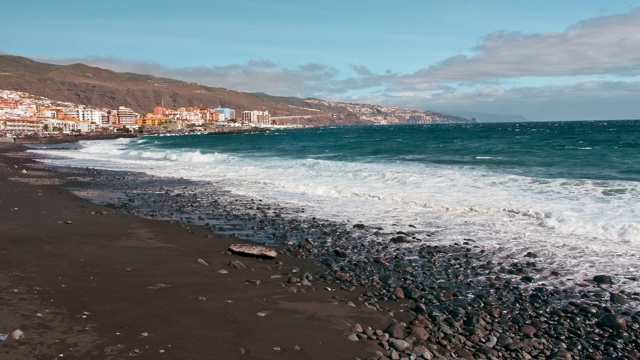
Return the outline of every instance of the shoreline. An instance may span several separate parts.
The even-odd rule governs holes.
[[[0,138],[0,143],[31,144],[54,144],[73,143],[84,140],[88,141],[95,140],[110,140],[122,138],[135,138],[143,136],[174,135],[192,135],[196,134],[209,135],[250,134],[248,133],[267,132],[273,129],[267,128],[228,127],[227,127],[215,128],[209,131],[197,133],[163,132],[129,133],[130,134],[107,133],[97,133],[73,135],[65,135],[42,137],[28,137],[6,138]]]
[[[203,229],[129,215],[87,202],[69,193],[62,187],[65,181],[61,174],[48,171],[24,157],[24,149],[17,145],[0,145],[1,225],[5,229],[0,243],[0,278],[3,306],[0,310],[0,335],[19,329],[24,332],[24,339],[0,341],[0,358],[49,358],[62,355],[66,358],[119,359],[131,357],[155,359],[159,357],[193,359],[226,358],[261,359],[267,357],[290,359],[372,358],[377,346],[372,342],[353,342],[346,339],[345,331],[359,323],[383,326],[387,318],[371,309],[348,307],[342,299],[353,298],[355,294],[336,288],[329,292],[324,288],[334,286],[317,281],[308,286],[298,286],[287,282],[288,275],[314,273],[319,269],[308,261],[280,254],[276,260],[264,260],[231,255],[226,250],[230,244],[243,241],[213,235]],[[228,264],[239,260],[247,269],[236,269]]]
[[[195,200],[197,184],[190,182],[173,184],[141,175],[85,169],[65,175],[72,177],[101,179],[102,185],[96,184],[98,190],[112,189],[115,182],[128,183],[140,178],[146,189],[132,185],[129,193],[117,204],[109,204],[109,208],[148,217],[169,218],[171,212],[175,215],[172,221],[182,223],[182,228],[197,229],[192,220],[198,218],[198,207],[223,214],[221,221],[234,222],[253,218],[261,227],[298,229],[283,233],[281,253],[313,267],[310,261],[323,263],[324,269],[311,273],[314,285],[318,280],[334,285],[327,286],[345,294],[333,296],[355,309],[368,310],[382,317],[381,325],[361,324],[374,327],[369,331],[352,328],[342,335],[373,346],[382,353],[371,358],[379,358],[410,355],[426,359],[442,357],[483,358],[567,358],[572,355],[579,358],[606,358],[614,354],[638,357],[638,323],[640,312],[632,312],[625,305],[625,296],[611,292],[606,278],[594,288],[569,290],[540,286],[533,288],[526,285],[541,272],[536,266],[536,254],[528,254],[521,260],[501,267],[491,263],[491,254],[475,246],[472,241],[446,246],[423,245],[418,254],[419,262],[411,259],[415,255],[402,250],[401,243],[412,240],[411,234],[380,234],[391,238],[388,244],[375,244],[380,248],[391,247],[396,252],[394,256],[382,257],[373,249],[357,246],[357,239],[367,231],[377,231],[362,224],[346,230],[343,224],[330,224],[321,220],[305,221],[283,219],[277,208],[263,208],[256,212],[247,211],[247,207],[257,207],[248,200],[235,206]],[[180,196],[168,191],[178,186],[183,189]],[[396,326],[387,326],[393,317],[401,322]],[[294,277],[301,283],[299,275],[289,274],[288,285]],[[329,243],[322,240],[328,236],[334,239]],[[169,207],[160,209],[158,203]],[[632,298],[638,294],[624,294]]]

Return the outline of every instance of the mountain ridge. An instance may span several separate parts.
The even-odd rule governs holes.
[[[367,104],[352,104],[319,100],[315,101],[294,97],[282,97],[261,93],[246,93],[233,90],[149,75],[115,71],[78,63],[67,65],[57,65],[38,62],[25,57],[10,55],[0,55],[0,89],[25,92],[34,95],[94,107],[116,109],[120,106],[126,106],[141,114],[152,112],[155,106],[163,106],[169,108],[192,107],[227,107],[239,110],[268,110],[272,118],[284,118],[296,117],[296,122],[305,125],[341,125],[370,124],[375,122],[359,113],[376,113],[380,119],[397,117],[397,112],[412,112],[432,116],[440,122],[464,122],[469,120],[451,115],[404,109],[399,109]],[[364,108],[364,111],[354,110],[354,106]]]

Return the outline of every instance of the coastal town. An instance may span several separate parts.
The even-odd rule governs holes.
[[[256,129],[313,127],[311,118],[318,117],[332,118],[335,123],[344,124],[392,125],[397,124],[423,124],[457,122],[467,120],[441,114],[369,104],[354,104],[314,99],[304,99],[308,107],[300,108],[300,113],[317,112],[317,115],[283,116],[273,117],[267,109],[248,109],[240,111],[227,107],[182,107],[173,109],[160,105],[155,107],[145,114],[138,113],[125,105],[110,109],[59,101],[18,91],[0,90],[0,137],[18,137],[51,136],[60,134],[151,133],[179,133],[212,132]]]
[[[98,108],[66,102],[57,101],[17,91],[0,90],[0,137],[50,136],[56,134],[126,133],[137,132],[199,132],[208,131],[214,128],[237,127],[259,128],[283,126],[271,120],[269,111],[251,110],[243,111],[238,118],[234,109],[220,107],[216,108],[198,107],[170,109],[157,105],[152,112],[142,115],[125,106],[120,106],[116,109]]]

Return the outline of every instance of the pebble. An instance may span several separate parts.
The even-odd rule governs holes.
[[[402,352],[409,349],[411,346],[407,341],[400,339],[390,339],[389,342],[390,347],[400,352]]]
[[[198,186],[187,182],[179,197],[163,191],[136,192],[135,201],[120,209],[129,213],[135,205],[142,209],[158,209],[160,204],[167,207],[156,214],[166,217],[171,212],[195,219],[202,215],[213,224],[209,227],[216,232],[221,227],[253,236],[257,242],[272,241],[281,247],[278,252],[289,255],[298,250],[301,257],[314,259],[322,268],[313,279],[328,291],[355,289],[356,305],[383,314],[396,313],[409,323],[393,322],[383,330],[366,329],[362,332],[348,329],[358,340],[370,339],[381,346],[380,358],[432,359],[445,358],[530,359],[570,359],[637,358],[640,347],[640,314],[630,310],[629,303],[637,304],[640,295],[611,289],[616,279],[606,274],[599,274],[583,280],[559,279],[571,273],[560,264],[547,268],[543,253],[530,252],[497,262],[493,256],[494,249],[481,247],[480,243],[466,238],[457,244],[441,244],[436,242],[438,234],[412,228],[402,232],[399,224],[389,229],[376,228],[363,223],[355,227],[313,218],[301,219],[289,209],[270,204],[257,203],[238,196],[233,203],[224,201],[230,196],[213,194],[205,200],[198,191]],[[291,281],[287,289],[300,292],[302,281],[313,281],[293,270],[283,273]],[[558,281],[577,284],[560,288],[552,284]],[[333,299],[340,307],[354,299]],[[105,188],[113,188],[113,182],[105,175]],[[119,186],[134,186],[127,181],[116,181]],[[406,344],[413,346],[413,350],[397,350]]]
[[[247,267],[245,264],[238,260],[233,260],[229,262],[229,266],[236,269],[246,269]]]
[[[25,335],[23,331],[19,329],[15,329],[10,335],[10,338],[14,340],[20,340],[24,339]]]
[[[604,284],[609,285],[613,284],[613,280],[611,276],[605,275],[597,275],[593,277],[593,281],[599,284]]]
[[[163,283],[159,283],[151,286],[148,286],[147,289],[151,289],[155,290],[158,289],[162,289],[171,287],[171,285],[168,285]]]
[[[358,336],[354,333],[350,333],[347,337],[348,340],[352,341],[356,342],[354,341],[359,341],[359,340]]]

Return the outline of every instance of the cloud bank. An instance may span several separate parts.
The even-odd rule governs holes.
[[[345,101],[369,102],[422,109],[444,110],[449,109],[520,114],[532,119],[547,120],[613,118],[640,118],[640,102],[636,99],[640,89],[640,8],[629,13],[595,18],[579,22],[559,33],[525,34],[503,31],[494,32],[482,37],[468,55],[456,55],[408,74],[400,74],[389,71],[377,75],[363,64],[349,64],[346,72],[328,65],[310,63],[291,68],[283,67],[270,60],[252,60],[242,64],[220,65],[205,65],[194,67],[170,68],[157,64],[126,61],[107,57],[64,59],[41,58],[37,60],[61,64],[79,62],[123,72],[143,73],[242,91],[266,93],[285,96],[314,97]],[[536,86],[531,85],[531,79],[536,79]]]

